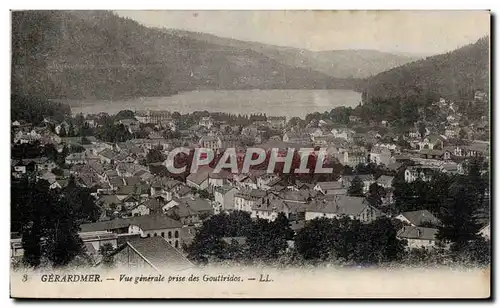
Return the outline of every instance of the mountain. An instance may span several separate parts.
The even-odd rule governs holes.
[[[183,91],[204,89],[352,89],[359,86],[359,80],[336,78],[306,66],[297,67],[278,60],[244,45],[236,46],[215,43],[178,35],[158,29],[145,27],[130,19],[120,17],[108,11],[18,11],[12,13],[12,70],[11,87],[13,92],[56,98],[79,99],[114,99],[143,96],[167,96]]]
[[[304,49],[271,45],[254,42],[250,42],[216,36],[210,34],[173,29],[169,29],[165,32],[181,37],[188,38],[219,45],[247,49],[251,49],[285,65],[310,69],[317,71],[336,78],[364,78],[372,76],[395,67],[420,59],[421,57],[413,55],[403,55],[395,54],[373,50],[343,50],[321,51],[316,52]]]
[[[484,37],[474,43],[444,54],[433,56],[389,70],[367,79],[364,87],[359,89],[364,95],[364,102],[376,98],[401,97],[425,94],[435,94],[445,98],[459,100],[472,98],[476,89],[489,93],[490,69],[490,37]]]

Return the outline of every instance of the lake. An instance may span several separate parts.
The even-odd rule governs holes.
[[[224,112],[235,114],[241,114],[264,113],[269,116],[305,117],[308,113],[329,111],[333,108],[338,106],[355,107],[361,102],[361,93],[347,90],[204,90],[200,91],[184,92],[170,97],[148,97],[125,100],[87,100],[83,101],[71,100],[56,100],[69,104],[73,114],[83,113],[84,114],[104,112],[113,114],[126,109],[134,111],[145,110],[164,110],[174,112],[187,113],[195,111]]]

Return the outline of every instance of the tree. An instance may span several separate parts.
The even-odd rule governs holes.
[[[289,236],[289,232],[288,230],[289,226],[288,219],[282,217],[272,222],[270,222],[264,219],[258,219],[254,223],[247,240],[249,252],[252,253],[250,257],[252,261],[258,260],[264,262],[271,262],[277,259],[281,254],[285,252],[288,245],[287,242],[287,236]]]
[[[452,243],[452,251],[461,251],[467,246],[469,242],[477,238],[477,234],[481,226],[476,222],[476,214],[481,204],[480,201],[484,193],[477,181],[476,167],[471,167],[467,176],[459,178],[450,186],[448,197],[446,202],[441,210],[440,217],[443,225],[439,230],[437,237],[441,240]]]
[[[70,122],[68,128],[67,136],[70,137],[74,137],[75,135],[75,129],[72,122]]]
[[[26,177],[17,183],[13,183],[13,187],[12,202],[12,228],[16,231],[20,231],[22,235],[22,243],[24,251],[23,261],[26,265],[38,267],[43,259],[50,261],[55,267],[67,265],[78,255],[83,252],[83,244],[78,235],[79,223],[74,214],[74,209],[66,196],[55,190],[50,190],[48,181]]]
[[[59,135],[61,137],[67,137],[67,133],[64,125],[62,125],[60,126]]]
[[[361,197],[364,196],[363,189],[364,184],[363,183],[360,177],[356,176],[355,176],[351,183],[351,185],[348,190],[348,195],[351,196]]]
[[[366,198],[369,203],[373,206],[377,208],[379,208],[382,204],[382,198],[385,197],[385,192],[384,188],[376,183],[374,183],[370,185],[368,194]]]
[[[424,122],[419,122],[418,126],[418,130],[421,137],[422,138],[424,138],[426,135],[426,127]]]
[[[462,127],[459,132],[459,137],[462,141],[463,140],[467,139],[467,133]]]
[[[44,254],[54,267],[61,267],[67,265],[77,256],[84,252],[84,248],[83,243],[78,234],[79,228],[77,221],[72,215],[72,210],[68,200],[64,196],[55,202],[49,217],[45,217],[47,226],[45,234]]]
[[[305,127],[305,125],[304,120],[298,117],[292,117],[288,122],[288,126],[293,127],[297,127],[301,128]]]
[[[109,268],[114,267],[115,263],[114,261],[114,257],[111,255],[114,250],[113,246],[109,243],[106,243],[100,247],[98,252],[102,259],[102,263],[105,267]]]
[[[125,119],[135,119],[135,115],[133,111],[129,110],[121,110],[115,115],[114,120],[117,121]]]
[[[353,256],[357,264],[375,264],[394,261],[402,258],[405,250],[406,242],[397,238],[397,231],[389,218],[379,218],[368,224],[361,225],[360,230],[361,235],[356,248],[356,252]]]
[[[333,220],[325,218],[317,218],[307,222],[305,226],[298,233],[295,239],[295,246],[298,252],[305,260],[314,261],[324,261],[330,258],[333,254],[333,244],[334,240],[340,233],[340,226],[337,220]]]
[[[166,160],[166,158],[162,151],[162,148],[160,147],[155,147],[148,151],[148,152],[146,156],[146,161],[148,164],[162,162]]]

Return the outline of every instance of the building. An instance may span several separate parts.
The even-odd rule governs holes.
[[[175,247],[181,247],[181,240],[179,234],[182,224],[166,216],[156,215],[147,215],[141,216],[127,218],[123,218],[100,222],[90,223],[81,225],[81,232],[104,231],[109,231],[117,234],[140,235],[140,237],[149,237],[160,236],[166,239],[169,243]]]
[[[367,193],[368,192],[370,187],[375,181],[374,176],[371,174],[365,174],[363,175],[348,175],[342,176],[341,180],[342,184],[345,189],[349,189],[350,188],[355,177],[357,177],[362,181],[363,185],[363,193]]]
[[[410,249],[414,249],[425,248],[427,249],[435,246],[437,242],[436,236],[438,232],[438,229],[432,228],[421,227],[411,226],[403,226],[403,228],[398,231],[397,236],[400,239],[407,241],[407,247]]]
[[[367,160],[368,154],[365,148],[363,147],[352,147],[352,148],[340,150],[338,159],[341,164],[350,166],[351,167],[355,167],[359,164],[363,164],[367,163]]]
[[[419,165],[417,166],[410,166],[406,168],[404,175],[405,181],[409,183],[416,181],[418,179],[420,179],[427,182],[432,180],[432,177],[435,172],[440,172],[440,168],[435,166],[427,166]]]
[[[420,210],[414,211],[404,212],[395,217],[397,219],[403,222],[412,226],[434,226],[436,227],[441,225],[441,221],[433,215],[433,214],[426,210]]]
[[[186,181],[186,185],[189,187],[195,188],[199,190],[206,190],[208,187],[208,182],[209,174],[212,170],[213,169],[207,167],[203,167],[198,169],[196,173],[191,173],[187,176]]]
[[[238,190],[234,187],[233,187],[227,185],[223,185],[225,186],[216,187],[214,191],[215,205],[218,209],[219,211],[230,210],[234,209],[234,199],[235,195]]]
[[[369,161],[378,165],[383,165],[387,166],[391,163],[391,159],[392,155],[390,150],[388,148],[379,146],[373,146],[369,154]]]
[[[162,237],[156,236],[158,237],[143,238],[137,237],[128,239],[125,244],[122,245],[111,254],[114,260],[115,264],[121,268],[147,270],[153,270],[159,272],[166,270],[169,271],[180,271],[192,268],[194,265],[186,258],[182,254],[179,250],[175,248],[166,240]]]
[[[262,202],[264,197],[266,196],[266,192],[261,190],[253,189],[248,190],[243,190],[236,193],[234,197],[234,209],[237,210],[249,212],[251,213],[255,205]]]
[[[316,191],[320,192],[325,195],[343,195],[347,194],[347,190],[342,184],[342,182],[337,181],[333,181],[331,182],[319,182],[315,185],[313,189]]]
[[[491,225],[492,224],[488,223],[479,230],[478,234],[485,238],[486,240],[490,240],[491,236]]]
[[[222,142],[219,137],[213,136],[203,136],[199,141],[199,143],[200,147],[205,148],[211,149],[215,152],[217,152],[222,146]]]
[[[259,219],[265,219],[269,221],[273,221],[277,218],[280,213],[284,214],[287,218],[291,220],[295,220],[295,218],[302,207],[302,204],[295,203],[293,202],[289,202],[277,199],[271,199],[267,198],[264,202],[255,203],[252,208],[251,217]]]
[[[393,180],[394,182],[394,178],[393,176],[381,175],[376,181],[376,183],[385,189],[389,189],[392,188]]]
[[[199,122],[198,124],[199,126],[203,126],[209,129],[214,125],[214,122],[212,118],[210,117],[202,117]]]
[[[348,217],[352,219],[356,219],[366,223],[370,222],[383,215],[382,212],[372,206],[362,197],[355,197],[340,195],[336,195],[332,198],[312,201],[305,209],[305,220],[310,220],[323,217],[328,218],[335,218]]]
[[[288,132],[283,135],[283,142],[301,144],[310,144],[311,142],[311,137],[307,133],[293,132]]]
[[[267,122],[274,128],[284,128],[286,124],[286,117],[282,116],[271,116],[267,117]]]

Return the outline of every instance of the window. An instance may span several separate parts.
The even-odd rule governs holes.
[[[169,239],[172,238],[172,233],[170,230],[168,233],[168,237]]]
[[[150,234],[147,234],[148,239],[150,236]]]
[[[178,238],[179,236],[179,232],[177,231],[175,231],[175,238]]]
[[[178,242],[176,239],[175,244],[175,248],[178,248]]]
[[[154,233],[154,237],[158,236],[157,235],[157,233]]]
[[[161,237],[165,238],[163,237],[165,237],[165,233],[163,232],[161,232]]]

